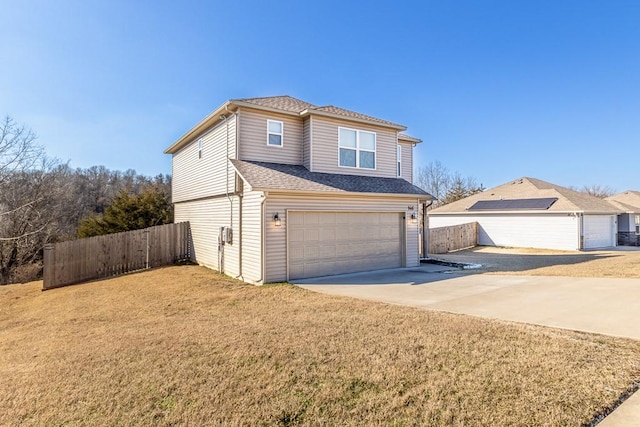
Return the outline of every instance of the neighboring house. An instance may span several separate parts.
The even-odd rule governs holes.
[[[618,217],[618,244],[623,245],[640,246],[640,192],[630,190],[609,197],[605,199],[618,208],[622,212]]]
[[[321,107],[287,96],[228,100],[164,151],[172,155],[173,171],[172,183],[176,222],[190,220],[196,262],[251,283],[263,283],[333,274],[418,265],[422,243],[420,233],[423,208],[432,196],[412,184],[413,148],[420,140],[401,133],[406,126],[332,106]]]
[[[429,227],[433,228],[472,222],[478,222],[478,245],[575,250],[616,247],[617,217],[620,210],[604,200],[560,186],[536,179],[524,177],[430,211],[429,216]]]

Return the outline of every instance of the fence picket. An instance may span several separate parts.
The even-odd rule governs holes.
[[[190,236],[189,222],[183,222],[152,227],[145,229],[88,238],[54,244],[49,244],[44,247],[44,271],[43,290],[69,285],[86,281],[109,277],[143,269],[147,267],[147,235],[149,240],[149,267],[156,267],[190,259],[192,241],[188,238],[182,240],[181,236]]]
[[[472,247],[477,245],[477,222],[429,229],[429,249],[428,253],[435,254],[443,254],[452,251]]]

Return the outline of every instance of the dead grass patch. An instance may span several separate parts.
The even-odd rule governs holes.
[[[595,277],[640,278],[640,251],[589,251],[585,252],[519,248],[484,247],[475,248],[442,255],[435,255],[433,257],[450,261],[476,264],[480,264],[484,267],[479,270],[470,270],[466,273],[486,272],[492,274],[528,275],[535,276]]]
[[[41,283],[0,287],[0,425],[336,425],[579,425],[590,421],[640,378],[640,342],[355,300],[315,293],[288,285],[264,287],[245,285],[200,267],[187,266],[161,269],[100,282],[41,292]]]

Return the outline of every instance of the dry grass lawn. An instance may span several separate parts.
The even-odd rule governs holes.
[[[484,272],[495,274],[554,276],[577,277],[603,277],[640,278],[640,250],[630,251],[589,251],[585,252],[519,248],[485,247],[482,246],[443,255],[432,255],[436,258],[456,262],[483,264],[483,268],[479,270],[468,270],[469,273]]]
[[[41,283],[0,287],[0,425],[337,425],[528,425],[579,425],[587,423],[640,380],[640,342],[374,303],[314,293],[288,285],[257,287],[245,285],[200,267],[189,266],[160,269],[115,279],[41,292]]]

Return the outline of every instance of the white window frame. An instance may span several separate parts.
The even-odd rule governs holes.
[[[640,215],[635,215],[635,232],[636,234],[640,234]]]
[[[203,138],[199,138],[198,141],[198,158],[201,159],[202,159],[203,143]]]
[[[267,146],[271,147],[275,147],[282,148],[284,144],[284,123],[281,121],[268,119],[267,122],[267,135],[266,142]],[[270,131],[270,124],[272,123],[276,123],[280,125],[281,132],[274,132]],[[271,144],[270,141],[270,135],[276,135],[280,136],[280,144]]]
[[[399,143],[397,146],[397,177],[401,178],[402,176],[402,147]]]
[[[355,169],[373,170],[377,170],[377,133],[372,131],[355,129],[346,127],[338,127],[338,167],[342,168]],[[356,147],[342,147],[340,139],[340,130],[342,129],[356,132]],[[342,149],[354,150],[356,153],[356,166],[347,166],[341,165],[340,158],[340,150]],[[360,154],[361,150],[363,152],[370,152],[374,154],[374,168],[362,167],[360,165]],[[374,138],[374,148],[373,150],[362,148],[360,146],[360,133],[365,133],[372,134]]]

